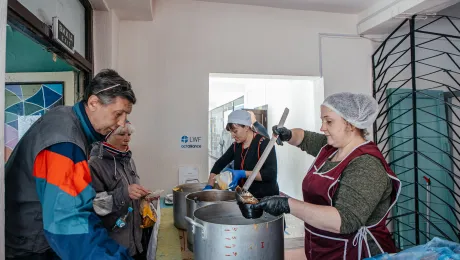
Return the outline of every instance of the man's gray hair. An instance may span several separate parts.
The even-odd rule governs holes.
[[[126,99],[133,104],[137,103],[136,102],[136,98],[134,93],[131,87],[131,84],[118,74],[115,70],[109,69],[104,69],[97,74],[91,81],[89,85],[86,89],[83,98],[83,102],[87,103],[90,96],[95,95],[98,97],[102,104],[106,105],[112,103],[116,97],[120,97]]]

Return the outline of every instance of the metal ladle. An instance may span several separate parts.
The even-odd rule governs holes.
[[[252,174],[248,177],[243,187],[241,188],[238,186],[235,191],[236,191],[236,200],[244,217],[250,219],[258,218],[262,216],[263,210],[252,209],[251,205],[258,203],[258,200],[248,191],[253,182],[267,158],[279,136],[273,134],[271,139],[253,170]],[[281,118],[278,125],[278,128],[283,127],[287,117],[289,113],[289,109],[286,107]]]
[[[251,193],[246,191],[246,192],[242,190],[242,188],[238,186],[236,189],[236,197],[237,203],[243,216],[247,219],[255,219],[261,217],[263,214],[263,210],[259,209],[254,209],[253,210],[252,205],[256,204],[259,202]]]

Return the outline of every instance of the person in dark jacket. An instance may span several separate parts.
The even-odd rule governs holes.
[[[125,124],[127,116],[136,102],[136,98],[130,84],[114,70],[103,70],[96,75],[85,89],[83,100],[72,106],[61,106],[51,109],[34,123],[17,144],[5,166],[5,243],[6,259],[70,259],[131,259],[127,250],[109,237],[107,231],[100,224],[100,220],[93,210],[93,202],[95,192],[91,184],[91,177],[87,159],[91,144],[104,138],[109,132]]]
[[[255,132],[252,127],[251,114],[243,110],[238,110],[232,112],[228,117],[228,123],[226,128],[232,135],[232,137],[235,141],[227,150],[222,157],[217,160],[212,169],[209,177],[208,184],[204,189],[211,189],[214,185],[216,175],[221,173],[223,170],[232,172],[232,181],[229,188],[233,189],[238,185],[242,185],[247,177],[251,175],[252,171],[268,144],[270,140]],[[255,179],[249,190],[256,198],[261,198],[274,195],[279,195],[279,187],[277,181],[277,162],[275,148],[269,154],[264,164]],[[234,164],[234,169],[225,168],[232,160]]]
[[[96,197],[93,203],[94,211],[101,217],[104,227],[108,230],[110,237],[128,249],[131,256],[137,259],[145,259],[145,253],[148,249],[143,247],[142,238],[143,229],[141,228],[142,222],[140,211],[140,199],[151,192],[139,184],[140,182],[129,146],[131,135],[134,131],[134,127],[128,122],[124,127],[120,127],[106,137],[106,141],[99,143],[92,148],[89,164],[93,181],[92,184],[96,192]],[[126,224],[123,228],[116,225],[117,220],[127,214],[130,206],[133,210],[125,220]]]
[[[219,142],[219,148],[220,156],[223,156],[230,146],[232,146],[235,141],[232,136],[231,132],[226,129],[222,130],[221,139]],[[270,138],[268,134],[267,130],[263,125],[258,122],[255,115],[252,111],[248,111],[251,117],[252,127],[256,133],[261,135],[266,138]],[[233,169],[233,161],[227,165],[226,168]],[[280,140],[279,145],[281,142]]]

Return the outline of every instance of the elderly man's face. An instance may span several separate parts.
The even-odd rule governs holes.
[[[88,116],[94,129],[99,133],[103,135],[106,135],[112,131],[116,130],[120,126],[124,127],[127,119],[128,114],[130,114],[132,110],[132,103],[124,98],[118,97],[114,98],[112,103],[105,105],[101,103],[99,99],[95,96],[91,96],[88,101],[88,107],[89,111]]]

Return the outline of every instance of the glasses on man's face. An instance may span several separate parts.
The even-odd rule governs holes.
[[[119,84],[115,84],[115,85],[108,87],[98,91],[95,93],[93,94],[96,95],[100,93],[117,87],[121,85]],[[123,86],[121,87],[122,91],[126,91],[131,89],[131,84],[129,81],[127,86]]]

